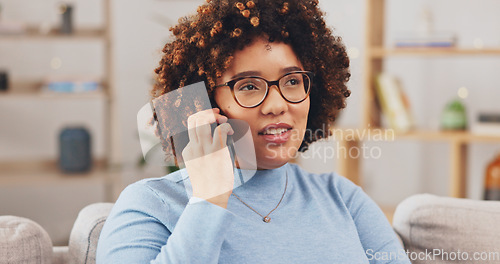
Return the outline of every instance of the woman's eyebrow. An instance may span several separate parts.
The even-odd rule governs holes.
[[[232,77],[231,78],[231,79],[235,79],[241,77],[256,76],[260,76],[261,72],[257,71],[244,71],[246,72],[241,72],[237,74]]]
[[[237,74],[231,77],[231,79],[235,79],[240,77],[257,76],[261,76],[261,72],[259,71],[245,71],[243,72],[237,73]],[[299,67],[297,66],[292,66],[290,67],[282,68],[280,71],[280,73],[285,74],[289,72],[295,71],[299,71],[303,70]]]
[[[297,66],[290,66],[292,67],[287,67],[282,69],[280,72],[283,74],[285,74],[289,72],[296,71],[302,71],[302,68],[301,68]]]

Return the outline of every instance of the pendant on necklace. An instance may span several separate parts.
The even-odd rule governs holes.
[[[267,216],[263,218],[263,221],[267,223],[269,223],[271,219],[269,219],[271,218]]]

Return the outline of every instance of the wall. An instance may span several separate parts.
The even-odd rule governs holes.
[[[204,1],[200,0],[194,1],[160,1],[156,0],[142,1],[121,1],[113,0],[113,42],[116,74],[115,85],[120,127],[120,152],[124,154],[121,158],[125,164],[135,163],[141,155],[138,137],[136,120],[138,110],[149,101],[149,91],[152,87],[153,71],[156,67],[161,57],[161,51],[165,43],[169,40],[170,35],[169,26],[177,22],[178,18],[191,12]]]

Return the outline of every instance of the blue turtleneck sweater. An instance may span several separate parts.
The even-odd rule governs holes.
[[[265,223],[260,216],[233,196],[229,200],[227,210],[206,201],[192,199],[189,178],[185,169],[170,174],[162,178],[142,180],[127,187],[116,202],[101,232],[97,252],[97,263],[200,263],[204,264],[217,263],[315,263],[340,263],[344,264],[381,263],[410,263],[393,230],[381,210],[360,188],[345,178],[334,173],[312,174],[302,170],[299,166],[287,163],[281,167],[270,170],[261,170],[242,185],[234,189],[234,193],[259,213],[265,215],[274,209],[282,196],[288,174],[287,190],[279,207],[270,214],[270,223]]]

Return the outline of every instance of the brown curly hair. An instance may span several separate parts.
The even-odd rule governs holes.
[[[205,81],[212,105],[217,106],[213,96],[217,78],[231,65],[235,51],[243,49],[257,37],[264,36],[271,42],[282,42],[290,45],[307,71],[313,71],[315,75],[310,95],[311,103],[305,136],[299,151],[303,152],[314,141],[330,136],[331,132],[321,130],[325,124],[333,124],[340,109],[345,108],[345,99],[351,94],[346,85],[350,77],[348,56],[341,38],[333,35],[331,30],[327,27],[323,18],[324,13],[318,8],[318,0],[238,0],[208,0],[207,3],[198,7],[197,14],[179,19],[179,23],[169,29],[175,37],[174,41],[166,44],[163,50],[164,54],[155,70],[157,81],[150,95],[155,98],[175,89],[197,82]]]

